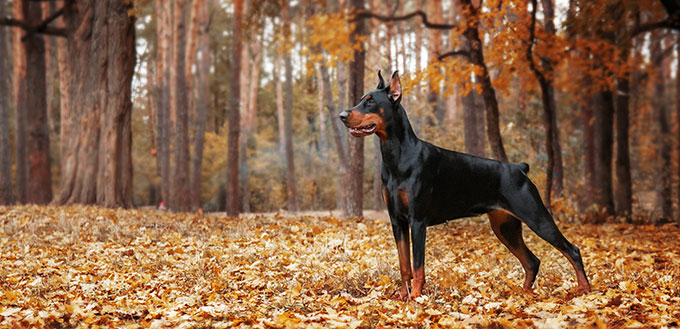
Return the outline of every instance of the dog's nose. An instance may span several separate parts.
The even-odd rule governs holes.
[[[347,121],[349,117],[349,112],[347,111],[342,111],[339,115],[340,120],[343,122],[347,122]]]

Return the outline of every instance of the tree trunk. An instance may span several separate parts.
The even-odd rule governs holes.
[[[324,99],[325,95],[324,84],[320,66],[324,64],[317,64],[317,100],[318,112],[319,144],[319,155],[323,163],[327,164],[327,150],[328,146],[327,137],[327,127],[326,108]]]
[[[18,202],[22,203],[26,203],[26,192],[28,181],[28,159],[26,151],[26,133],[27,89],[25,77],[26,75],[26,59],[25,48],[21,39],[25,32],[20,29],[14,29],[13,36],[13,76],[15,119],[15,179],[16,197]],[[12,16],[18,20],[25,20],[22,1],[12,1]]]
[[[293,149],[292,117],[293,103],[293,81],[292,73],[293,70],[290,51],[286,51],[284,55],[285,77],[286,81],[284,86],[285,90],[284,119],[285,149],[286,165],[287,171],[286,175],[287,197],[287,204],[288,210],[293,212],[297,211],[297,196],[295,182],[295,169]],[[284,37],[286,38],[286,42],[290,42],[291,35],[290,28],[290,24],[289,9],[287,5],[282,8],[281,16],[283,27]]]
[[[552,63],[547,59],[543,57],[542,61],[544,69],[544,75],[548,80],[548,91],[550,108],[552,112],[549,116],[545,111],[545,117],[551,117],[551,122],[547,123],[552,131],[553,135],[551,139],[552,141],[553,173],[552,180],[552,190],[554,195],[558,197],[562,195],[564,188],[564,173],[559,129],[557,123],[557,119],[555,93],[553,83],[554,69]],[[552,0],[542,0],[542,4],[544,9],[544,25],[545,31],[553,37],[556,33],[554,22],[554,4]],[[548,110],[544,107],[546,111]]]
[[[464,7],[467,8],[470,14],[467,18],[468,23],[468,27],[463,34],[470,46],[470,60],[472,64],[479,66],[482,70],[481,75],[475,75],[476,82],[481,84],[482,90],[482,95],[485,105],[487,132],[488,140],[495,158],[501,161],[509,161],[504,148],[499,126],[499,111],[498,104],[495,93],[484,58],[483,51],[483,44],[479,36],[478,25],[479,26],[477,9],[471,4],[471,0],[460,0]]]
[[[44,36],[45,52],[46,82],[46,98],[48,130],[49,136],[59,135],[59,120],[60,114],[57,99],[57,94],[52,86],[56,85],[59,78],[56,51],[57,46],[56,41],[57,38],[50,38]],[[45,2],[41,3],[42,13],[41,21],[50,17],[56,10],[56,3],[52,2]],[[58,154],[54,154],[54,141],[51,142],[52,147],[50,149],[53,154],[52,157],[56,157],[59,158]]]
[[[15,202],[12,192],[12,168],[11,153],[9,117],[9,99],[7,78],[0,78],[0,205],[9,205]],[[8,72],[7,67],[7,62],[8,56],[6,34],[5,29],[0,28],[0,72]],[[0,17],[5,17],[5,1],[0,1]]]
[[[245,212],[251,212],[250,196],[248,180],[247,143],[253,138],[255,127],[255,121],[258,107],[257,100],[257,93],[259,89],[260,75],[262,55],[262,48],[261,41],[254,37],[250,45],[251,48],[252,58],[248,88],[246,95],[248,107],[244,121],[245,132],[241,134],[243,139],[242,144],[241,169],[242,171],[241,176],[243,208]]]
[[[616,109],[616,146],[617,146],[615,163],[617,187],[614,191],[615,205],[615,210],[617,215],[625,217],[628,223],[632,223],[632,185],[629,150],[629,111],[630,73],[626,72],[625,75],[617,79]],[[630,44],[624,46],[621,56],[623,62],[627,62],[628,56],[630,49]]]
[[[373,146],[372,163],[373,169],[371,194],[372,196],[373,209],[377,210],[381,210],[385,208],[382,190],[382,180],[381,176],[382,170],[382,156],[380,152],[379,140],[376,138],[370,138],[373,142]],[[381,47],[376,47],[367,49],[368,63],[368,67],[381,67],[381,57],[383,53]],[[370,31],[371,29],[371,44],[378,45],[382,45],[386,44],[381,35],[381,24],[376,21],[371,21]],[[377,0],[370,0],[371,12],[376,12],[380,10],[382,3]],[[392,72],[387,72],[385,73],[389,74]]]
[[[676,67],[676,79],[675,83],[676,89],[675,99],[676,103],[676,126],[678,127],[677,138],[678,138],[677,145],[677,152],[676,154],[678,158],[677,160],[678,166],[678,175],[680,178],[680,47],[676,47],[676,56],[677,60]],[[677,195],[679,208],[680,206],[680,186]],[[674,218],[676,218],[676,223],[680,224],[680,214]],[[676,43],[680,44],[680,35],[677,35]]]
[[[241,50],[243,38],[242,35],[241,21],[243,16],[243,0],[234,0],[233,23],[233,36],[231,89],[229,121],[227,165],[227,215],[234,217],[238,216],[240,210],[239,185],[239,153],[240,121],[240,104],[239,100],[240,90],[240,82],[239,78],[241,63]]]
[[[342,129],[340,126],[340,121],[337,117],[337,113],[345,109],[336,109],[334,104],[329,74],[326,66],[322,62],[319,67],[324,88],[324,92],[325,106],[331,119],[331,128],[338,156],[339,163],[337,167],[338,168],[337,183],[337,200],[336,204],[339,209],[344,209],[346,194],[345,182],[347,175],[347,158],[343,142]]]
[[[247,147],[249,135],[248,125],[250,106],[250,100],[249,93],[251,88],[250,84],[251,82],[249,73],[251,69],[250,61],[251,57],[248,38],[244,37],[243,46],[241,49],[241,64],[239,77],[240,81],[240,93],[238,96],[240,100],[240,136],[239,145],[240,149],[239,160],[239,176],[241,192],[241,210],[244,212],[250,212],[249,193],[247,181],[248,170],[247,163]],[[244,1],[244,12],[248,12],[249,0]]]
[[[135,62],[135,41],[134,18],[129,16],[131,5],[125,0],[81,0],[67,3],[64,16],[68,32],[68,43],[69,65],[72,70],[69,99],[79,101],[73,102],[67,118],[69,129],[64,133],[65,139],[64,167],[60,191],[54,202],[59,204],[76,203],[97,204],[109,207],[132,207],[131,115],[131,85]]]
[[[336,127],[340,132],[339,134],[345,136],[338,142],[343,146],[343,150],[348,150],[341,155],[345,158],[341,159],[341,160],[344,165],[341,169],[337,180],[339,193],[337,207],[338,209],[342,209],[344,214],[348,214],[349,212],[350,185],[348,184],[349,176],[348,168],[349,164],[349,148],[347,144],[349,137],[345,129],[341,124],[340,119],[332,120],[332,121]],[[348,109],[347,100],[349,89],[347,77],[347,68],[345,62],[338,62],[336,69],[336,76],[338,88],[338,100],[337,111],[333,111],[332,116],[335,119],[339,112]]]
[[[596,109],[596,117],[595,141],[596,145],[595,170],[595,199],[598,204],[606,209],[606,213],[610,215],[614,214],[612,178],[613,142],[613,127],[614,101],[612,92],[608,90],[604,90],[597,94],[599,108]]]
[[[205,136],[208,95],[210,86],[210,70],[211,56],[209,28],[210,28],[210,20],[209,13],[212,6],[212,0],[195,0],[199,3],[196,5],[198,20],[198,49],[200,53],[197,62],[197,86],[196,113],[194,139],[194,148],[192,164],[192,177],[191,181],[192,185],[191,198],[192,209],[197,210],[201,208],[201,178],[202,164]]]
[[[438,60],[438,56],[441,54],[442,34],[442,30],[436,29],[429,29],[428,31],[429,35],[427,45],[428,43],[428,53],[430,62]],[[444,118],[445,109],[440,102],[440,97],[434,86],[430,86],[430,90],[428,92],[427,98],[433,113],[437,121],[432,123],[437,125],[442,123]],[[443,9],[441,0],[431,0],[427,2],[427,10],[428,18],[431,22],[438,23],[443,23]]]
[[[174,45],[175,50],[174,57],[175,62],[171,70],[176,70],[176,86],[175,91],[170,93],[174,96],[175,108],[175,115],[174,156],[175,154],[172,181],[172,201],[169,206],[173,211],[184,212],[190,210],[190,185],[189,176],[190,170],[189,165],[190,157],[189,153],[188,112],[188,106],[186,70],[186,46],[187,36],[186,23],[187,19],[186,15],[187,3],[183,0],[175,0],[174,25]]]
[[[350,179],[348,168],[349,164],[349,147],[347,144],[349,136],[344,132],[345,138],[336,141],[339,158],[342,168],[340,168],[337,180],[338,195],[337,204],[338,209],[342,209],[344,217],[350,213],[349,202],[351,187],[348,183]],[[338,129],[338,136],[341,136],[345,130],[337,116],[339,112],[347,109],[349,89],[347,77],[348,69],[345,61],[338,61],[336,69],[336,75],[338,90],[338,96],[337,111],[333,109],[333,113],[329,113],[333,119],[334,129]],[[338,12],[346,12],[347,0],[338,0]]]
[[[483,108],[478,106],[480,95],[473,89],[466,95],[462,95],[464,130],[465,152],[480,157],[485,157],[485,138],[484,140],[485,124],[483,114]]]
[[[46,90],[45,44],[43,37],[39,34],[35,33],[22,42],[27,65],[24,79],[27,90],[26,105],[25,112],[27,116],[26,151],[28,158],[28,178],[26,192],[26,203],[47,204],[52,200],[52,184],[49,151],[49,133],[47,113]],[[42,7],[40,3],[27,0],[22,0],[22,7],[26,21],[33,26],[42,21]]]
[[[363,213],[363,183],[364,161],[364,139],[350,137],[348,144],[349,191],[346,217],[360,217]],[[354,50],[354,59],[350,62],[349,77],[349,99],[352,106],[358,104],[364,92],[364,88],[365,52],[364,45],[360,44],[359,48]],[[365,35],[366,31],[364,19],[356,22],[356,29],[351,33],[350,42],[355,43],[358,37]],[[350,4],[353,9],[364,8],[364,0],[351,0]]]
[[[284,73],[283,62],[283,58],[281,53],[277,53],[275,63],[275,70],[276,80],[275,84],[276,94],[277,118],[278,127],[279,143],[279,155],[281,163],[286,163],[286,154],[285,152],[286,138],[284,126],[284,106],[283,85]]]
[[[160,178],[161,203],[168,204],[171,202],[170,192],[171,188],[170,165],[170,94],[170,68],[172,61],[170,56],[172,39],[172,6],[166,3],[162,0],[156,0],[155,4],[157,15],[157,47],[156,70],[157,102],[156,120],[157,130],[157,162]]]
[[[596,178],[595,165],[595,122],[594,109],[597,109],[597,95],[593,95],[588,105],[583,106],[583,119],[584,141],[584,160],[586,196],[584,199],[586,203],[582,206],[588,207],[595,202],[595,182]]]
[[[668,122],[668,118],[664,96],[665,90],[663,68],[663,35],[660,33],[652,33],[651,57],[655,68],[656,73],[654,76],[654,93],[653,102],[654,114],[659,128],[657,138],[657,144],[659,148],[661,160],[658,164],[658,173],[659,199],[661,203],[662,217],[670,219],[672,216],[671,162],[670,128]]]

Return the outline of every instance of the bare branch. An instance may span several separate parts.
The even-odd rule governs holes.
[[[21,21],[14,19],[8,18],[4,18],[0,17],[0,26],[12,26],[19,27],[23,29],[25,29],[27,28],[26,24],[22,21]]]
[[[636,27],[632,34],[633,38],[639,34],[651,31],[657,29],[665,28],[666,29],[680,30],[680,20],[670,17],[666,19],[658,22],[654,22],[640,25]]]
[[[441,24],[433,23],[428,21],[427,16],[422,10],[418,10],[411,13],[400,16],[385,16],[366,11],[359,11],[354,17],[351,21],[356,21],[362,19],[370,18],[377,19],[383,22],[387,22],[400,21],[408,20],[419,15],[425,27],[431,29],[435,29],[446,30],[454,28],[458,26],[454,24]]]
[[[63,14],[63,8],[53,14],[44,21],[37,25],[33,27],[28,25],[26,22],[10,18],[4,18],[0,17],[0,26],[11,26],[18,27],[26,31],[26,35],[22,37],[21,41],[25,41],[31,34],[36,33],[48,35],[65,37],[68,34],[65,28],[48,27],[49,23],[51,22]]]
[[[37,26],[26,29],[26,35],[23,36],[21,40],[24,41],[34,33],[39,33],[50,34],[44,32],[49,28],[48,25],[53,21],[63,14],[64,8],[62,7],[44,20],[44,21],[37,25]],[[64,31],[64,37],[65,35],[65,29],[60,29]]]
[[[526,56],[529,63],[530,68],[535,74],[539,80],[543,81],[547,81],[546,77],[545,77],[541,71],[537,68],[533,58],[533,49],[535,41],[535,27],[536,23],[537,1],[535,0],[531,0],[532,7],[530,28],[529,29],[529,36],[528,45],[526,53]]]
[[[455,51],[450,51],[446,53],[439,55],[437,59],[440,61],[448,57],[454,57],[461,56],[467,59],[468,60],[470,59],[470,55],[469,51],[465,50],[453,50]]]

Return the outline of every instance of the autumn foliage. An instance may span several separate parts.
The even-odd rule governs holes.
[[[228,218],[221,215],[203,216],[140,210],[116,210],[82,206],[64,207],[21,206],[0,208],[0,327],[127,327],[386,328],[409,327],[438,328],[480,327],[511,328],[531,327],[548,328],[582,327],[587,328],[677,327],[680,316],[680,258],[679,227],[673,223],[660,227],[621,224],[587,225],[564,222],[557,223],[567,237],[580,247],[594,291],[585,295],[575,295],[576,284],[570,264],[550,246],[525,229],[525,241],[543,262],[532,293],[520,290],[523,274],[520,264],[494,236],[485,218],[465,219],[430,228],[426,262],[428,283],[423,296],[408,304],[386,298],[399,287],[396,251],[388,222],[366,218],[341,220],[331,216],[291,216],[275,214]]]

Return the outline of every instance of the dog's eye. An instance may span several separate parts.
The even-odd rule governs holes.
[[[371,98],[372,99],[368,99],[366,102],[367,105],[371,106],[375,104],[375,101]]]

